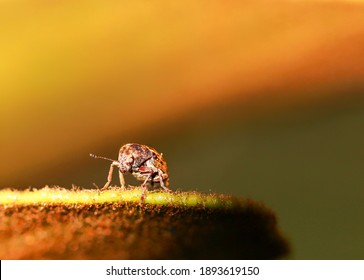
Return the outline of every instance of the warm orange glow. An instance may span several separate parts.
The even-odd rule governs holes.
[[[331,96],[341,90],[330,90],[348,86],[362,86],[364,79],[364,6],[360,3],[347,3],[353,1],[336,1],[331,3],[310,1],[283,1],[279,4],[273,4],[268,1],[191,1],[187,2],[149,1],[73,1],[56,2],[10,1],[0,2],[0,153],[1,157],[0,186],[7,186],[16,177],[50,163],[70,158],[81,149],[94,146],[117,135],[135,133],[166,120],[170,122],[186,117],[192,111],[207,109],[222,103],[241,102],[242,112],[252,99],[275,104],[304,102]]]

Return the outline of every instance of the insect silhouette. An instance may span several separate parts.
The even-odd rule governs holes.
[[[148,184],[153,186],[154,183],[160,183],[160,185],[165,191],[172,192],[168,189],[169,183],[169,178],[167,164],[163,158],[163,154],[158,153],[154,148],[145,145],[133,143],[122,145],[119,152],[118,160],[114,160],[100,156],[90,154],[91,157],[96,158],[104,159],[112,162],[109,171],[106,183],[100,191],[107,189],[112,180],[114,167],[118,168],[121,187],[125,189],[125,180],[123,174],[130,173],[138,180],[143,182],[141,186],[142,190],[141,202],[145,202],[145,195]]]

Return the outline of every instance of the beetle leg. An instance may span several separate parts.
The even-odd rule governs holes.
[[[113,162],[110,166],[109,172],[108,174],[107,181],[103,187],[100,191],[101,192],[108,188],[110,183],[111,183],[112,179],[113,171],[114,167],[119,165],[119,162],[115,162],[117,161]]]
[[[125,190],[125,180],[123,174],[119,168],[119,178],[121,186],[122,189]]]
[[[166,180],[166,184],[168,181],[167,182],[168,178],[168,177],[165,179],[164,179],[163,178],[163,174],[161,170],[159,169],[158,168],[158,173],[161,187],[166,191],[169,192],[173,192],[165,186],[164,181],[164,180]]]
[[[147,189],[146,185],[151,176],[151,173],[150,173],[145,180],[141,186],[142,188],[141,203],[144,203],[145,199],[145,193]]]

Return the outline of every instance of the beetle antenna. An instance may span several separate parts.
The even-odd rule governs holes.
[[[114,162],[115,160],[110,159],[105,157],[99,156],[92,154],[90,154],[91,157],[96,158],[102,159]]]

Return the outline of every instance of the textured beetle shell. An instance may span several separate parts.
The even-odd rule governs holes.
[[[167,165],[161,154],[158,153],[155,149],[151,148],[150,148],[153,152],[153,162],[154,166],[163,171],[163,173],[167,173],[168,169]]]
[[[134,160],[131,166],[132,166],[133,171],[139,168],[145,162],[149,159],[153,157],[153,153],[152,152],[148,147],[144,145],[137,144],[131,143],[133,144],[127,144],[121,147],[120,151],[119,152],[119,158],[118,158],[120,163],[128,162],[128,160],[131,156],[135,159]]]

